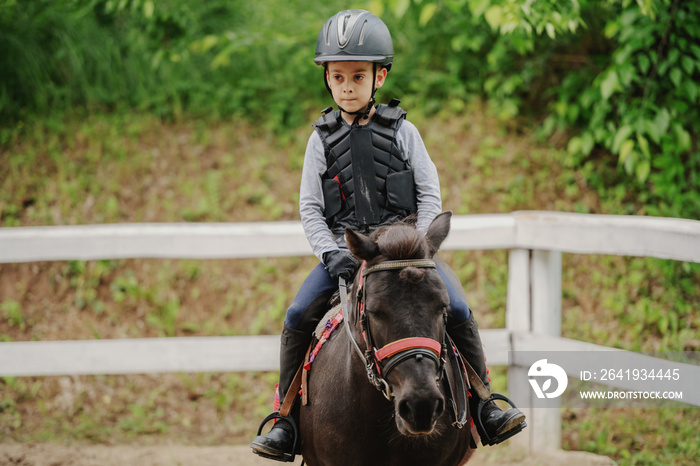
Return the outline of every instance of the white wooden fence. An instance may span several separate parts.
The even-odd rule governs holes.
[[[490,365],[507,365],[509,351],[582,351],[609,351],[613,349],[561,337],[561,253],[631,255],[700,262],[700,221],[630,216],[611,216],[529,211],[507,214],[454,216],[450,235],[442,249],[464,250],[509,249],[509,270],[505,329],[486,329],[481,332]],[[0,263],[58,260],[88,260],[130,258],[215,259],[311,255],[311,251],[299,222],[262,223],[107,224],[101,225],[0,228]],[[0,376],[35,376],[81,374],[119,374],[177,372],[258,371],[278,370],[278,335],[228,337],[183,337],[140,339],[16,342],[0,343]],[[515,438],[532,449],[560,448],[560,412],[552,409],[525,409],[530,427]],[[509,367],[509,391],[518,405],[531,406],[528,399],[532,392],[530,386],[517,386],[521,374],[535,361],[517,360]],[[625,351],[630,367],[643,367],[648,356]],[[683,402],[700,406],[700,392],[684,394]],[[700,383],[700,371],[697,366],[691,366],[684,374]],[[566,368],[570,377],[579,377],[578,368]],[[611,386],[626,388],[619,382],[611,382]]]

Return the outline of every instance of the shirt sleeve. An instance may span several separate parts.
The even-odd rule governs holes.
[[[324,201],[321,177],[326,169],[326,164],[323,145],[319,135],[314,131],[309,138],[305,153],[300,186],[300,197],[299,206],[302,225],[306,236],[312,248],[314,254],[322,261],[323,253],[339,248],[323,214],[324,208]]]
[[[397,142],[400,149],[411,165],[417,194],[417,209],[418,215],[417,230],[425,232],[434,218],[442,212],[442,207],[439,178],[436,167],[429,155],[418,130],[412,123],[406,120],[402,124],[397,133]]]

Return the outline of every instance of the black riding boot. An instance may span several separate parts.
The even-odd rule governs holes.
[[[278,388],[280,403],[282,403],[298,369],[303,362],[305,355],[311,341],[312,333],[291,329],[285,326],[281,335],[280,356],[280,376]],[[267,458],[279,461],[293,461],[295,442],[294,428],[286,418],[279,418],[268,434],[256,436],[251,445],[254,453]],[[291,421],[298,425],[298,418],[299,408],[297,403],[290,413]]]
[[[492,400],[484,405],[481,414],[481,422],[476,422],[483,445],[491,445],[499,443],[513,436],[526,426],[524,414],[516,408],[512,408],[504,412]],[[473,368],[488,391],[491,392],[490,385],[488,378],[485,358],[482,344],[478,330],[478,325],[472,313],[467,321],[448,329],[448,333],[460,352]],[[476,407],[480,399],[477,393],[472,393],[472,415],[476,416],[477,411]]]

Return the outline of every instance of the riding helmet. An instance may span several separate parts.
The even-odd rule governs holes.
[[[326,21],[318,37],[314,62],[318,65],[323,65],[328,62],[341,61],[367,61],[379,64],[389,70],[393,60],[393,46],[390,33],[383,21],[373,14],[364,10],[353,9],[341,11]]]

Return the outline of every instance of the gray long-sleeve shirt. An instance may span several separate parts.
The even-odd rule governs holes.
[[[332,234],[323,215],[324,203],[321,177],[327,169],[323,145],[320,136],[314,130],[308,141],[305,154],[300,189],[300,216],[305,233],[315,255],[321,260],[325,252],[347,247],[344,236]],[[408,121],[404,121],[398,131],[396,137],[399,148],[409,162],[414,178],[417,196],[417,209],[418,213],[417,230],[426,231],[431,222],[442,210],[439,181],[437,170],[428,153],[416,127]]]

